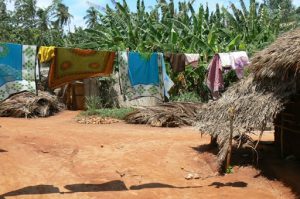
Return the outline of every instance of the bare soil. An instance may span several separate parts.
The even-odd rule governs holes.
[[[42,119],[24,119],[0,118],[0,179],[0,199],[8,198],[69,199],[91,199],[104,198],[121,199],[125,198],[160,199],[224,198],[241,198],[245,199],[260,198],[266,199],[289,198],[296,198],[293,190],[279,181],[267,179],[261,175],[259,171],[251,166],[234,167],[234,174],[222,176],[217,175],[217,163],[215,155],[205,150],[210,140],[209,136],[203,136],[196,130],[188,128],[167,129],[121,123],[97,125],[78,124],[74,119],[78,113],[66,111],[56,116]],[[198,174],[200,179],[185,180],[185,176],[191,173]]]

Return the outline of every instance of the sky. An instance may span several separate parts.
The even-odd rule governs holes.
[[[71,31],[74,30],[74,26],[78,27],[80,26],[85,27],[85,23],[83,19],[83,18],[86,14],[86,10],[91,6],[100,7],[105,7],[106,3],[112,5],[111,0],[63,0],[63,3],[67,5],[72,16],[73,16],[71,26],[70,24]],[[198,8],[200,4],[204,4],[208,3],[209,7],[214,10],[216,3],[218,3],[226,7],[228,6],[230,2],[231,2],[238,5],[236,6],[239,6],[239,0],[195,0],[195,1],[194,5],[196,9]],[[48,0],[37,0],[37,6],[43,8],[44,8],[50,5],[52,1]],[[135,10],[136,8],[136,0],[127,0],[130,9]],[[145,6],[148,7],[152,6],[156,4],[156,0],[145,0]],[[299,6],[300,6],[300,0],[293,0],[294,5]],[[13,8],[13,4],[12,2],[8,6],[9,10]],[[176,5],[177,5],[179,1],[184,1],[182,0],[174,0],[175,4]],[[245,1],[248,5],[250,0],[245,0]],[[262,0],[258,0],[261,1],[262,3]],[[117,1],[119,0],[114,0]]]

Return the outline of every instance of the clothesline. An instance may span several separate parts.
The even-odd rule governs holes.
[[[38,47],[32,46],[32,51],[27,50],[28,46],[17,44],[10,44],[0,43],[0,101],[11,94],[25,90],[36,91],[36,80],[39,76],[40,72],[40,65],[45,66],[50,68],[48,76],[48,84],[50,88],[54,89],[74,81],[88,78],[108,76],[113,73],[114,64],[114,60],[117,60],[117,64],[120,69],[120,87],[127,99],[131,100],[139,97],[154,96],[164,101],[164,96],[169,97],[168,92],[174,84],[166,72],[165,59],[169,62],[174,72],[183,72],[188,64],[196,68],[199,64],[200,58],[200,54],[177,53],[162,53],[158,52],[144,53],[133,51],[109,51],[73,48],[65,48],[50,46],[49,47],[43,46]],[[222,68],[213,64],[214,60],[218,58],[222,60],[223,65],[231,65],[232,69],[236,70],[239,78],[243,75],[243,63],[239,63],[235,60],[246,61],[242,59],[238,59],[239,52],[230,54],[223,53],[217,54],[209,66],[208,84],[209,88],[214,92],[222,89],[222,79],[220,79],[218,88],[215,86],[210,86],[216,82],[209,82],[211,80],[216,81],[216,78],[212,76],[217,74],[221,77],[219,73],[222,72]],[[22,76],[11,78],[13,70],[18,70]],[[18,56],[23,58],[19,58],[19,63],[13,63],[6,60],[13,60]],[[23,50],[16,52],[12,51],[13,47],[18,47]],[[8,65],[8,72],[3,70],[4,66]],[[36,57],[38,58],[38,68],[35,63]],[[246,52],[243,52],[243,56],[248,59]],[[14,85],[15,89],[10,89],[9,85]],[[5,53],[8,48],[9,53]]]

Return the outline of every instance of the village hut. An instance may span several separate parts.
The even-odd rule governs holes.
[[[226,158],[229,149],[230,125],[230,118],[228,110],[234,110],[233,129],[234,127],[233,139],[239,141],[237,145],[241,146],[243,142],[244,144],[252,148],[256,148],[250,138],[249,133],[255,130],[263,131],[268,123],[272,124],[276,130],[275,136],[276,142],[280,147],[283,155],[300,155],[300,99],[299,97],[300,91],[300,28],[281,35],[275,42],[265,49],[255,54],[251,61],[251,71],[250,75],[229,88],[222,96],[219,100],[210,102],[201,108],[197,116],[198,126],[201,132],[210,134],[217,143],[219,147],[219,163],[222,164]]]

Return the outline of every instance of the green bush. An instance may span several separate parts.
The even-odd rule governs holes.
[[[187,93],[183,93],[173,97],[171,97],[171,101],[182,102],[201,102],[201,98],[200,97],[197,93],[191,92],[185,92]]]
[[[94,115],[102,117],[107,117],[119,119],[124,119],[125,116],[130,113],[134,111],[134,109],[132,108],[105,108],[103,101],[103,97],[96,96],[92,96],[90,97],[86,97],[86,106],[87,110],[86,111],[81,113],[81,115],[86,116],[90,116]]]
[[[135,110],[132,108],[115,108],[111,109],[103,108],[104,109],[99,109],[89,110],[89,109],[81,114],[81,115],[86,116],[93,116],[93,115],[102,117],[106,117],[118,119],[124,119],[126,115],[133,112]]]

